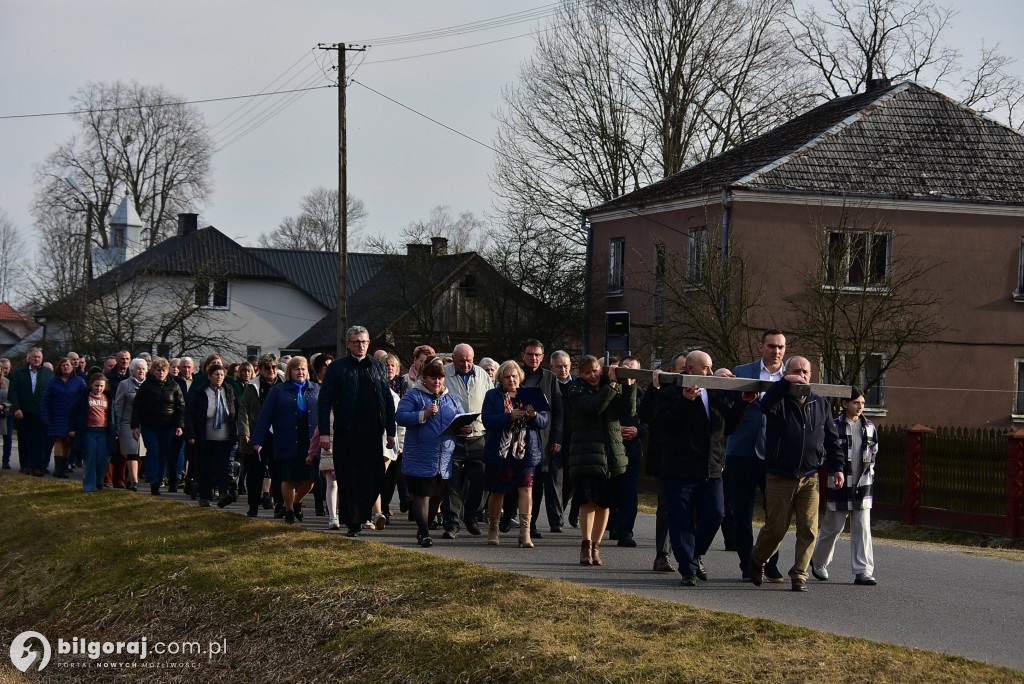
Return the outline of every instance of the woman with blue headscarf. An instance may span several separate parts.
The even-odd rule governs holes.
[[[304,518],[301,509],[302,499],[312,488],[319,475],[319,458],[314,459],[312,465],[306,463],[306,457],[317,423],[317,404],[319,385],[309,382],[307,361],[305,357],[295,356],[288,362],[285,372],[286,381],[273,386],[262,406],[251,441],[257,450],[265,443],[273,427],[273,465],[275,477],[281,481],[282,495],[285,507],[285,521],[291,524]]]

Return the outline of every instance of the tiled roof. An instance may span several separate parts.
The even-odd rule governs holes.
[[[592,208],[590,213],[649,205],[729,188],[833,194],[870,195],[898,198],[1024,204],[1024,137],[1015,131],[962,106],[939,93],[909,82],[865,93],[834,99],[760,136],[647,187]]]
[[[32,322],[32,321],[15,310],[7,301],[3,302],[0,302],[0,321],[27,322]]]

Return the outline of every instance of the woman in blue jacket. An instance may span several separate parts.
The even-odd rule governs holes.
[[[74,430],[70,418],[72,408],[75,402],[87,389],[85,379],[75,374],[74,364],[65,356],[58,363],[56,372],[45,388],[41,405],[41,418],[46,427],[48,436],[53,442],[54,466],[54,476],[58,478],[66,478],[67,462],[71,455],[71,438],[68,433]]]
[[[519,522],[519,547],[533,548],[530,537],[533,479],[535,469],[543,459],[543,448],[540,433],[549,423],[549,412],[535,410],[532,405],[524,405],[518,397],[518,388],[523,379],[523,372],[517,362],[510,360],[499,365],[497,376],[500,386],[488,391],[484,398],[481,419],[486,429],[485,446],[483,460],[485,465],[484,484],[490,495],[488,501],[488,545],[499,545],[499,520],[505,495],[514,491],[518,492]]]
[[[302,520],[301,503],[304,496],[309,493],[319,475],[319,456],[315,459],[312,465],[307,465],[306,458],[310,443],[317,426],[318,396],[320,386],[309,381],[306,357],[295,356],[288,362],[285,372],[286,381],[273,386],[262,405],[252,439],[253,447],[258,451],[267,440],[273,427],[273,458],[272,462],[275,478],[281,482],[282,497],[285,505],[285,521],[290,524]]]
[[[443,434],[454,418],[463,411],[460,401],[444,388],[445,376],[443,362],[437,357],[431,357],[426,360],[414,385],[402,398],[396,411],[396,423],[406,428],[402,466],[412,500],[411,508],[418,526],[417,537],[418,543],[425,548],[432,545],[427,521],[438,511],[451,474],[451,464],[455,443],[455,435]],[[472,428],[468,424],[463,431],[469,433]]]

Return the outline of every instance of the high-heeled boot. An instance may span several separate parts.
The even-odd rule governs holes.
[[[488,532],[487,541],[488,545],[500,545],[499,536],[499,521],[497,516],[490,516],[488,520]]]
[[[596,566],[601,566],[603,564],[599,555],[600,540],[592,540],[591,543],[591,554],[592,564]]]
[[[583,539],[581,543],[580,560],[580,565],[589,566],[593,565],[591,551],[591,540]]]
[[[520,548],[534,548],[530,535],[530,531],[531,515],[519,514],[519,531],[518,542]]]

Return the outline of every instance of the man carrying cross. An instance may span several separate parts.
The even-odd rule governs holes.
[[[805,397],[792,396],[788,391],[791,384],[810,384],[811,363],[804,357],[791,357],[785,365],[784,378],[773,384],[760,400],[760,407],[766,418],[765,464],[766,474],[766,520],[752,549],[749,569],[750,579],[756,587],[762,585],[765,563],[777,550],[788,528],[790,519],[795,515],[797,537],[794,563],[789,572],[793,591],[806,592],[807,569],[815,545],[819,501],[817,473],[827,460],[830,472],[837,471],[836,485],[842,487],[843,457],[829,402],[814,392]]]
[[[684,389],[671,386],[659,391],[664,394],[659,399],[654,433],[662,436],[660,474],[668,506],[669,537],[682,577],[681,586],[695,586],[696,580],[707,581],[708,577],[701,560],[711,544],[724,515],[722,476],[725,459],[726,436],[734,431],[741,422],[749,402],[756,398],[756,392],[742,392],[742,402],[732,392],[688,386]],[[713,375],[711,357],[703,351],[692,351],[685,358],[686,375],[707,376]],[[657,375],[651,379],[655,387],[659,385]],[[695,526],[695,514],[699,521]]]

